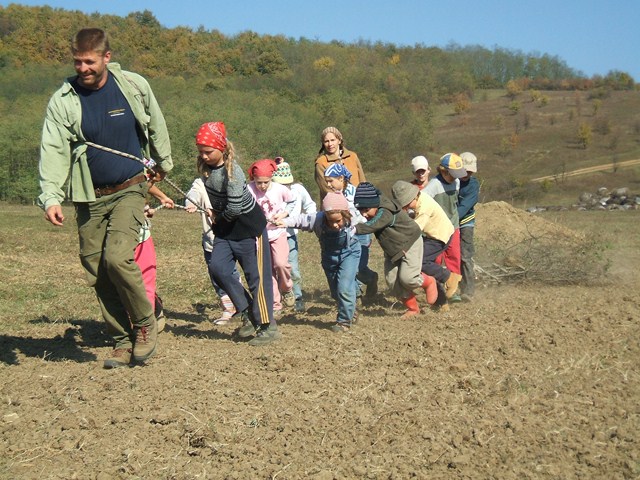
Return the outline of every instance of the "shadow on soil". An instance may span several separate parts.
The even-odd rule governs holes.
[[[91,348],[112,347],[112,341],[106,330],[104,322],[91,319],[53,319],[43,316],[30,321],[30,325],[55,324],[68,325],[63,334],[50,338],[39,338],[27,336],[0,335],[0,362],[9,365],[20,365],[19,355],[55,362],[70,361],[81,363],[96,361],[96,355],[85,350]],[[311,326],[320,329],[329,329],[335,321],[336,304],[325,290],[315,290],[305,294],[307,310],[301,313],[287,311],[278,321],[286,324]],[[214,329],[203,331],[198,325],[210,321],[205,311],[219,308],[216,304],[193,304],[194,313],[175,311],[165,309],[166,318],[188,322],[184,325],[166,325],[165,332],[184,337],[196,337],[221,340],[244,341],[233,334]],[[386,316],[395,305],[381,295],[359,302],[358,310],[361,316],[368,317]]]
[[[18,353],[28,357],[39,358],[45,361],[67,361],[82,362],[95,361],[97,356],[84,350],[88,348],[95,348],[108,346],[112,343],[110,337],[106,334],[104,323],[99,321],[86,319],[60,320],[53,320],[45,316],[29,321],[31,325],[64,323],[68,325],[64,333],[51,338],[37,338],[25,336],[0,335],[0,362],[10,365],[19,365]]]

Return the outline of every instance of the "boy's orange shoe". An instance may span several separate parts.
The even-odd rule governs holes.
[[[427,302],[430,306],[436,303],[438,296],[437,284],[435,278],[429,276],[422,272],[422,275],[423,282],[421,287],[425,290]]]
[[[406,318],[414,316],[420,314],[420,310],[415,294],[410,297],[402,300],[403,304],[407,307],[407,311],[399,318]]]

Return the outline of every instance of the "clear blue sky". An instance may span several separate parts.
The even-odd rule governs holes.
[[[480,45],[491,49],[498,47],[529,53],[557,55],[571,67],[589,76],[596,74],[605,75],[612,70],[625,71],[640,83],[640,0],[546,0],[528,1],[506,0],[459,0],[455,1],[409,0],[327,0],[318,2],[305,0],[116,0],[93,2],[74,0],[26,0],[15,2],[0,0],[1,7],[14,3],[25,5],[48,5],[52,7],[124,16],[136,11],[150,10],[164,27],[186,26],[195,29],[201,26],[208,30],[216,29],[224,34],[233,35],[248,30],[263,34],[280,34],[297,39],[301,37],[322,41],[338,40],[348,42],[363,40],[413,46],[417,44],[443,47],[452,42],[461,45]]]

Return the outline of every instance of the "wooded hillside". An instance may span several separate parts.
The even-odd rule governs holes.
[[[504,89],[512,103],[524,92],[559,91],[605,92],[635,89],[634,79],[624,72],[613,71],[603,77],[586,78],[557,57],[476,46],[451,46],[445,49],[426,46],[399,47],[389,44],[363,42],[354,44],[258,35],[249,31],[230,38],[215,30],[162,27],[150,11],[132,13],[126,17],[84,13],[46,7],[26,7],[13,4],[0,9],[0,133],[0,200],[30,202],[38,195],[37,166],[41,126],[47,101],[65,77],[73,74],[68,39],[81,27],[92,26],[104,28],[110,35],[114,61],[149,78],[168,121],[176,163],[172,178],[187,188],[195,174],[193,136],[199,124],[209,120],[225,120],[230,137],[239,148],[243,165],[262,157],[284,156],[291,164],[298,179],[312,184],[312,161],[320,145],[319,134],[326,125],[335,125],[344,133],[347,146],[353,147],[366,162],[366,171],[381,172],[420,153],[437,151],[441,141],[434,138],[434,119],[444,106],[461,119],[479,99],[478,92],[485,89]]]

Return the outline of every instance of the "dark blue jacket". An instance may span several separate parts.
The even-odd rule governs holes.
[[[466,181],[460,181],[460,188],[458,196],[458,204],[457,208],[459,217],[460,228],[475,226],[475,206],[478,201],[479,196],[480,184],[477,178],[472,176]]]

